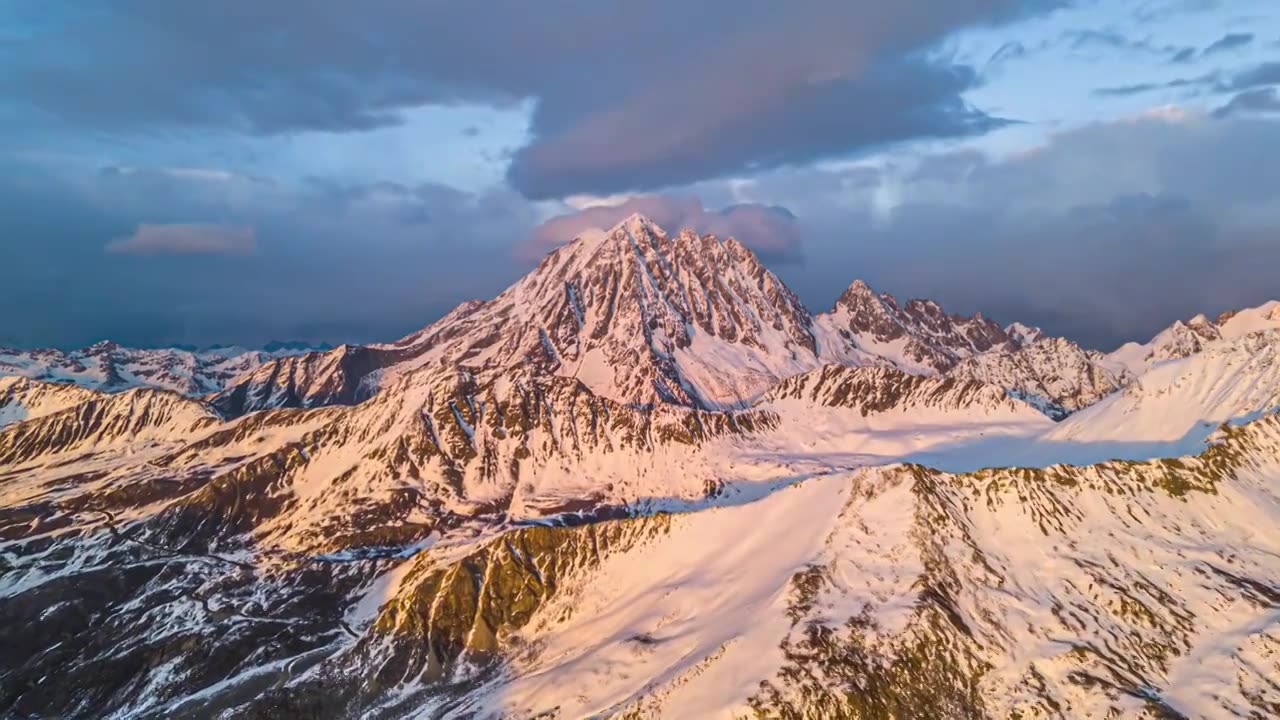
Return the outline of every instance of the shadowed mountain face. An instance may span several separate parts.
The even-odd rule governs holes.
[[[269,357],[218,391],[140,387],[114,392],[19,377],[0,378],[0,646],[0,716],[245,718],[734,717],[800,718],[1267,717],[1280,713],[1280,543],[1261,529],[1280,526],[1280,334],[1269,305],[1221,318],[1193,344],[1169,343],[1177,328],[1122,356],[1104,356],[1022,326],[949,316],[927,300],[900,304],[855,282],[831,313],[814,316],[740,243],[685,232],[670,236],[638,216],[605,233],[577,238],[493,301],[466,303],[436,323],[393,343]]]

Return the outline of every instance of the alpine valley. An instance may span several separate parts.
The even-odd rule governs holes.
[[[0,353],[0,715],[19,718],[1040,718],[1269,718],[1280,714],[1280,303],[1175,324],[1152,339],[1105,354],[1027,326],[948,314],[932,300],[901,301],[854,281],[828,312],[814,314],[740,242],[684,231],[672,235],[638,215],[609,230],[574,238],[495,299],[464,303],[431,325],[390,344],[269,352],[132,350],[104,343],[78,352],[5,350]]]

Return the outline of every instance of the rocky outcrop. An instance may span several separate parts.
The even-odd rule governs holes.
[[[917,374],[936,374],[948,370],[967,357],[997,350],[1016,350],[1019,342],[1005,330],[979,313],[969,317],[947,314],[935,301],[912,299],[902,306],[891,294],[874,292],[865,282],[857,280],[839,297],[831,311],[819,316],[816,320],[824,350],[824,359],[845,364],[865,364],[862,358],[868,355],[881,358],[900,369]]]
[[[59,412],[9,426],[0,432],[0,465],[19,465],[30,461],[76,450],[86,450],[96,446],[157,441],[181,442],[201,430],[214,427],[218,419],[204,404],[167,391],[147,389],[136,389],[115,395],[99,395]]]
[[[1006,394],[1000,387],[973,380],[948,376],[932,377],[909,374],[893,368],[875,367],[847,367],[830,365],[817,370],[782,381],[766,397],[766,402],[801,400],[817,406],[855,409],[865,416],[894,410],[903,411],[924,408],[981,413],[995,409],[1018,412],[1020,403]]]
[[[82,349],[67,351],[50,348],[27,350],[0,347],[0,375],[10,375],[48,382],[67,383],[94,390],[114,392],[141,387],[167,390],[194,397],[220,390],[231,378],[249,371],[275,358],[289,355],[304,349],[292,344],[277,344],[270,350],[249,350],[233,347],[222,347],[199,350],[175,348],[129,348],[110,341],[103,341]]]
[[[1068,339],[1051,337],[1038,340],[1012,351],[986,353],[965,359],[948,372],[948,376],[976,380],[1004,388],[1012,395],[1028,402],[1052,418],[1060,420],[1075,412],[1092,405],[1129,384],[1134,379],[1127,370],[1111,366],[1101,353],[1086,350]]]

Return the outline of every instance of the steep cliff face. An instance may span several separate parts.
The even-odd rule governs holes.
[[[807,311],[795,296],[738,241],[682,232],[672,236],[638,215],[599,236],[579,238],[549,254],[535,270],[490,302],[465,304],[430,327],[392,344],[281,360],[239,380],[213,402],[232,414],[265,407],[306,406],[360,400],[391,376],[436,367],[449,374],[462,367],[483,381],[499,374],[552,375],[575,378],[602,397],[629,404],[673,403],[707,409],[740,407],[759,397],[778,378],[816,366],[816,348]],[[344,367],[342,359],[357,351],[368,358]]]
[[[825,360],[850,365],[868,364],[866,358],[880,358],[882,362],[915,374],[936,374],[948,370],[965,358],[995,350],[1016,350],[1019,346],[1018,340],[995,323],[979,314],[969,317],[949,315],[935,302],[928,300],[911,300],[902,306],[892,295],[874,292],[864,281],[857,280],[839,297],[831,311],[818,316],[815,321]]]
[[[780,382],[765,399],[770,402],[798,400],[820,407],[855,409],[864,416],[875,413],[924,409],[970,413],[975,416],[998,410],[1014,414],[1025,413],[1025,405],[1007,395],[1001,387],[975,380],[914,375],[886,367],[846,367],[833,365]]]
[[[1043,338],[1027,343],[1015,350],[984,353],[964,359],[947,373],[952,377],[974,379],[1006,389],[1010,394],[1025,400],[1055,419],[1062,419],[1120,390],[1134,379],[1126,369],[1109,364],[1101,353],[1086,350],[1064,338]]]

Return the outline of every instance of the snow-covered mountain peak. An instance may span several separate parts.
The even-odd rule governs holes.
[[[483,379],[499,374],[556,375],[578,379],[596,394],[623,403],[646,405],[661,402],[704,408],[742,407],[760,396],[777,380],[818,365],[810,315],[798,298],[742,244],[686,230],[672,236],[644,216],[633,216],[604,233],[583,235],[551,252],[530,272],[490,302],[463,304],[440,321],[391,345],[358,348],[347,359],[332,353],[281,360],[233,384],[214,403],[228,415],[283,405],[311,405],[359,401],[396,376],[412,373],[419,378],[463,369]]]
[[[934,374],[948,370],[964,358],[994,350],[1018,348],[1018,343],[1004,329],[979,313],[969,317],[947,314],[935,300],[913,299],[901,305],[891,293],[877,293],[863,280],[855,280],[840,296],[831,311],[818,317],[817,323],[824,338],[825,359],[846,364],[867,364],[865,356],[877,356],[908,372]]]
[[[1063,422],[1045,437],[1048,441],[1059,443],[1112,443],[1115,457],[1147,457],[1197,452],[1205,439],[1223,422],[1242,423],[1280,410],[1280,328],[1256,332],[1211,343],[1198,353],[1154,365],[1126,387]]]
[[[1114,367],[1121,367],[1137,375],[1158,363],[1188,357],[1200,352],[1213,343],[1234,339],[1256,332],[1280,328],[1280,301],[1272,301],[1256,307],[1224,312],[1211,322],[1203,313],[1185,321],[1177,320],[1146,343],[1130,342],[1109,354],[1106,361]]]
[[[1035,338],[1016,349],[984,353],[964,359],[947,374],[955,377],[975,379],[1004,388],[1012,395],[1027,401],[1051,417],[1059,419],[1088,406],[1120,389],[1133,379],[1126,369],[1109,366],[1101,353],[1084,349],[1072,341],[1059,337],[1039,337],[1039,330],[1022,327],[1015,332],[1018,338]]]
[[[533,348],[533,360],[559,373],[577,377],[598,393],[621,401],[646,403],[661,400],[706,407],[739,404],[761,394],[778,377],[813,366],[816,354],[808,313],[799,299],[742,244],[685,230],[672,236],[641,216],[633,216],[608,232],[603,238],[580,239],[561,248],[487,307],[485,313],[516,316],[538,333],[540,348]]]
[[[137,387],[153,387],[196,396],[220,390],[229,380],[278,357],[295,354],[300,351],[292,348],[267,351],[228,347],[194,351],[176,348],[145,349],[124,347],[114,341],[104,340],[78,350],[48,348],[28,350],[0,348],[0,375],[10,375],[57,383],[73,383],[87,388],[112,392]]]
[[[666,232],[655,222],[646,215],[636,211],[616,224],[609,232],[610,234],[621,230],[630,230],[633,232],[666,234]]]
[[[1025,346],[1030,344],[1041,338],[1045,334],[1041,328],[1029,326],[1019,322],[1014,322],[1004,328],[1004,332],[1013,340],[1020,345]]]

